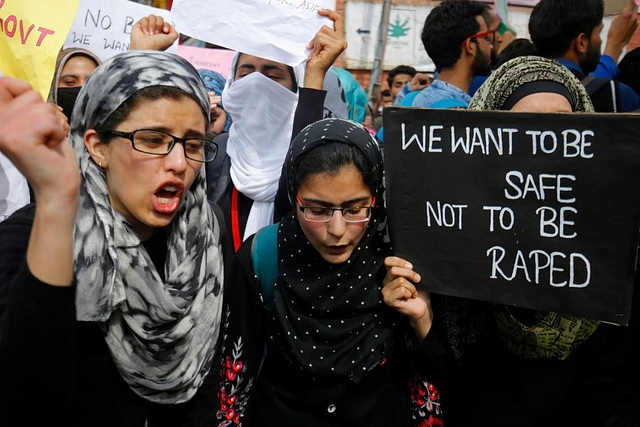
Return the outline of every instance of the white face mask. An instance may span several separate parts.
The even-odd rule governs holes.
[[[252,234],[256,229],[269,223],[273,212],[273,204],[283,163],[290,143],[294,116],[298,95],[285,87],[258,72],[254,72],[234,82],[222,93],[222,99],[225,109],[232,119],[227,146],[227,152],[231,160],[231,168],[230,172],[233,183],[240,192],[254,200],[254,204],[245,232],[245,236]],[[264,202],[264,206],[255,202]]]
[[[249,119],[247,117],[243,117],[243,113],[250,113],[269,114],[275,109],[273,113],[282,117],[282,114],[288,113],[291,108],[294,112],[297,101],[297,94],[287,88],[258,72],[254,72],[235,81],[223,91],[222,98],[222,102],[226,110],[231,116],[233,121]]]

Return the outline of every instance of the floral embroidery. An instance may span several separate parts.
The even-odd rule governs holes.
[[[437,418],[432,415],[429,415],[429,418],[421,420],[416,426],[419,427],[443,427],[445,426],[444,422],[441,418]]]
[[[219,421],[219,426],[228,426],[232,425],[242,427],[242,421],[253,383],[253,378],[245,378],[246,367],[242,360],[244,342],[240,336],[233,344],[233,348],[230,355],[226,354],[225,344],[222,345],[221,352],[224,358],[220,367],[220,375],[221,379],[220,388],[218,392],[219,406],[217,413],[217,418]],[[229,310],[225,314],[225,320],[224,329],[226,332],[228,326]],[[227,343],[225,334],[223,343]]]
[[[414,370],[414,375],[409,383],[411,402],[411,409],[413,414],[413,418],[416,422],[416,427],[443,427],[444,423],[442,416],[442,410],[440,402],[440,393],[433,383],[427,381],[422,374]]]

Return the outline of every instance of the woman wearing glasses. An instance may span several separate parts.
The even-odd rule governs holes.
[[[221,228],[206,198],[203,164],[215,158],[216,144],[204,139],[209,117],[209,97],[195,68],[176,55],[154,51],[130,51],[116,56],[100,65],[82,86],[71,122],[70,142],[77,155],[81,179],[79,187],[57,177],[70,171],[51,172],[34,186],[37,205],[22,209],[0,225],[0,377],[3,413],[21,413],[7,425],[22,425],[32,418],[85,426],[197,426],[214,424],[218,374],[208,375],[216,354],[222,302]],[[38,410],[24,411],[24,403],[29,402]]]
[[[394,257],[386,232],[386,216],[383,203],[382,158],[378,144],[361,125],[342,119],[325,119],[308,126],[294,139],[286,157],[284,170],[291,209],[279,224],[269,226],[248,239],[237,253],[225,301],[219,419],[247,426],[407,426],[419,420],[440,418],[439,391],[429,382],[415,383],[413,398],[420,402],[410,411],[409,380],[411,367],[404,339],[424,345],[432,318],[428,294],[418,293],[413,283],[420,279],[404,261]],[[427,363],[428,357],[421,353],[421,362]]]

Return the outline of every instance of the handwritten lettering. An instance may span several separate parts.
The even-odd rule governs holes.
[[[494,218],[496,214],[494,213],[498,212],[498,222],[501,229],[506,230],[511,230],[515,223],[515,216],[514,212],[511,208],[499,206],[483,206],[483,210],[490,211],[489,229],[492,233],[496,229],[494,226],[495,220]]]
[[[91,34],[77,34],[74,30],[71,34],[72,36],[72,41],[74,44],[89,45],[91,44]]]
[[[588,158],[593,158],[593,153],[586,152],[591,145],[591,141],[587,138],[595,135],[592,130],[586,130],[582,132],[572,129],[561,131],[561,138],[553,131],[536,131],[530,130],[525,133],[531,137],[532,147],[532,154],[536,155],[539,151],[546,154],[554,154],[561,144],[564,151],[562,153],[565,158],[577,157]]]
[[[524,174],[518,171],[509,171],[505,177],[506,184],[514,191],[509,191],[509,187],[505,189],[504,194],[506,198],[511,200],[520,199],[524,199],[531,195],[540,201],[546,200],[549,193],[555,193],[555,200],[561,203],[575,203],[576,197],[568,197],[564,194],[572,191],[572,187],[568,186],[567,181],[576,181],[575,175],[561,174],[539,174],[536,176],[532,174]]]
[[[568,255],[558,251],[548,252],[541,250],[532,250],[526,254],[520,250],[516,250],[515,254],[511,255],[512,264],[506,258],[506,250],[500,246],[493,246],[487,250],[486,256],[491,259],[491,279],[500,278],[511,282],[518,277],[524,278],[528,283],[542,284],[543,281],[553,287],[585,288],[589,285],[591,274],[591,266],[587,257],[579,253],[572,253]]]
[[[466,127],[463,132],[458,133],[456,127],[451,127],[451,152],[454,153],[460,148],[465,154],[473,154],[478,152],[487,156],[493,152],[499,155],[509,154],[513,154],[513,133],[518,131],[515,129],[498,129],[470,127]],[[507,149],[505,152],[505,141],[507,145]],[[506,134],[506,141],[502,137]]]
[[[446,152],[472,155],[478,153],[485,155],[489,155],[493,153],[500,155],[514,155],[514,135],[519,131],[511,128],[493,128],[467,127],[463,129],[458,129],[454,126],[450,126],[448,139],[445,138],[443,125],[423,125],[419,132],[409,133],[405,124],[401,123],[402,150],[407,150],[414,142],[422,152],[437,153],[445,153],[445,147],[450,147]]]
[[[118,40],[109,40],[105,38],[103,38],[103,42],[104,42],[103,48],[106,50],[120,51],[124,52],[129,50],[130,43],[126,43]]]
[[[102,11],[98,10],[96,15],[92,10],[87,10],[84,21],[84,25],[86,28],[89,24],[93,24],[93,28],[99,28],[103,30],[106,30],[110,28],[112,24],[112,18],[108,15],[102,15]]]
[[[519,130],[514,128],[470,127],[459,128],[452,125],[448,130],[449,134],[447,139],[444,134],[444,126],[437,124],[423,125],[416,131],[409,131],[405,123],[400,124],[402,149],[407,150],[413,143],[424,153],[446,153],[472,155],[476,154],[487,155],[496,154],[500,156],[514,155],[516,150],[515,139]],[[573,158],[578,157],[587,159],[592,158],[594,154],[591,149],[594,132],[590,130],[567,129],[557,133],[552,130],[527,130],[523,132],[530,138],[531,154],[535,155],[550,154],[559,154],[566,158]]]
[[[560,237],[566,239],[571,239],[577,236],[576,231],[568,235],[565,231],[566,227],[575,225],[575,222],[567,218],[568,213],[576,215],[578,212],[575,208],[568,206],[564,206],[560,208],[559,213],[554,208],[546,206],[536,209],[536,215],[539,215],[540,221],[540,228],[539,226],[540,235],[547,238]]]
[[[313,11],[317,11],[320,7],[317,3],[304,0],[295,8],[298,9]]]
[[[587,129],[531,129],[502,126],[461,126],[433,123],[410,127],[404,123],[400,123],[400,142],[403,151],[417,148],[424,155],[501,156],[555,156],[565,159],[593,159],[595,155],[593,149],[594,131]],[[578,180],[576,175],[571,173],[530,173],[520,170],[505,171],[502,193],[505,203],[490,203],[482,205],[482,210],[487,212],[487,226],[490,233],[510,232],[504,236],[517,236],[533,224],[539,236],[546,239],[576,239],[579,234],[579,212],[575,204],[578,198],[575,189]],[[555,287],[583,288],[588,286],[591,275],[591,265],[586,256],[578,253],[565,254],[554,250],[537,249],[526,252],[518,250],[508,255],[505,248],[496,244],[486,251],[489,262],[489,278],[511,281],[521,278],[530,283],[540,284],[545,276],[547,285]],[[427,227],[437,227],[464,230],[465,215],[474,218],[473,205],[461,203],[450,203],[439,201],[425,201],[425,218]],[[518,201],[527,201],[528,212],[518,212]],[[524,216],[526,222],[517,226],[519,216]],[[532,207],[531,203],[545,203]]]
[[[123,32],[125,34],[131,34],[131,30],[135,21],[134,17],[128,16],[125,19],[124,27]]]
[[[431,228],[433,217],[433,222],[439,226],[449,227],[453,227],[457,225],[458,229],[462,230],[463,226],[463,211],[468,205],[463,205],[444,203],[437,201],[435,206],[430,202],[426,202],[427,224]]]
[[[30,35],[38,33],[32,33],[36,26],[35,24],[26,22],[24,19],[20,19],[14,15],[10,15],[5,18],[0,18],[0,32],[4,33],[9,38],[14,38],[17,34],[22,45],[26,45],[29,40],[34,40]],[[46,37],[55,33],[55,31],[42,27],[38,27],[36,31],[39,32],[39,36],[34,44],[38,47],[41,46]],[[0,4],[0,8],[4,5],[4,1]]]

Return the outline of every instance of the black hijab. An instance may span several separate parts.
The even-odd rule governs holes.
[[[275,299],[275,319],[278,326],[272,338],[287,358],[314,376],[346,376],[356,382],[367,372],[385,359],[399,315],[382,301],[381,288],[386,271],[382,260],[391,253],[391,247],[386,231],[386,213],[382,202],[384,191],[382,180],[383,168],[381,151],[377,143],[361,125],[342,119],[325,119],[307,126],[293,141],[285,161],[285,173],[289,197],[295,207],[293,172],[301,156],[321,144],[332,143],[350,144],[361,151],[372,167],[375,185],[372,190],[377,206],[358,245],[347,261],[341,264],[331,264],[324,260],[307,239],[300,226],[294,209],[281,222],[278,232],[278,248],[280,276],[274,289]]]

